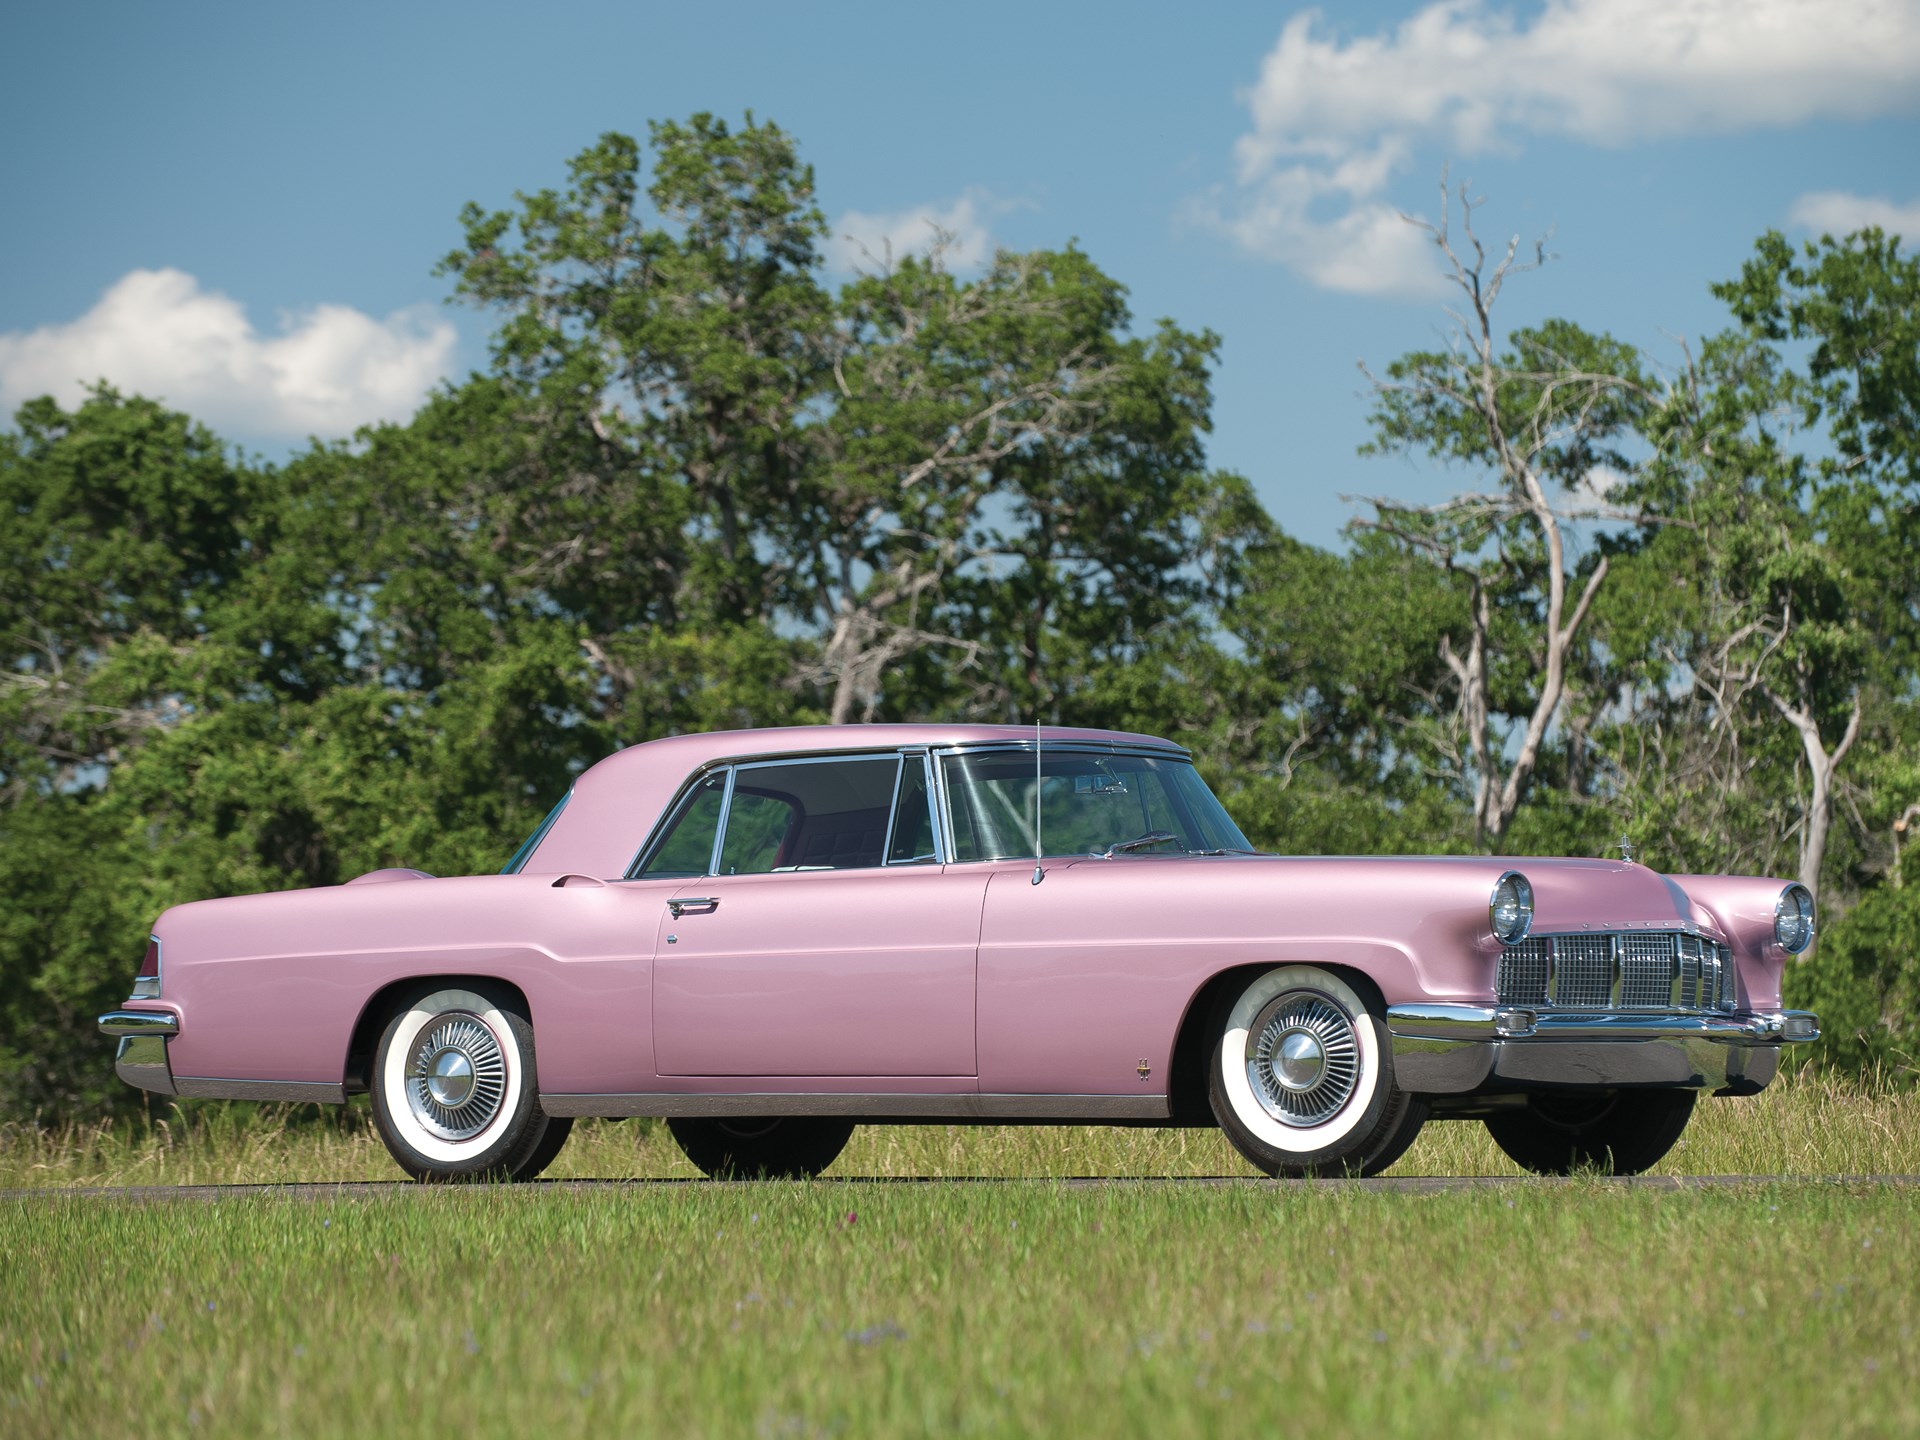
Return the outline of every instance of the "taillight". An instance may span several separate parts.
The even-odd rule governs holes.
[[[161,988],[161,946],[157,936],[151,936],[129,998],[136,999],[154,999],[159,997]]]

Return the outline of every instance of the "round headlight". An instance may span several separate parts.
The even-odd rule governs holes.
[[[1533,923],[1534,901],[1531,885],[1519,872],[1505,872],[1496,883],[1490,903],[1491,928],[1494,936],[1504,944],[1515,944],[1526,937]]]
[[[1815,926],[1813,897],[1804,885],[1795,882],[1784,889],[1776,904],[1774,926],[1776,940],[1787,953],[1797,955],[1806,950],[1814,938]]]

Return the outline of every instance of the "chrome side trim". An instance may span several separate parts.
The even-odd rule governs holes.
[[[345,1086],[341,1083],[244,1080],[223,1078],[176,1076],[174,1080],[177,1095],[188,1098],[217,1098],[300,1103],[344,1104],[346,1100]]]
[[[684,1094],[637,1093],[621,1094],[541,1094],[540,1107],[551,1116],[638,1116],[663,1117],[768,1116],[838,1116],[879,1119],[912,1119],[1165,1120],[1171,1115],[1167,1095],[808,1093]]]
[[[99,1016],[97,1022],[100,1033],[110,1036],[170,1036],[178,1033],[178,1018],[170,1012],[142,1011],[113,1011]]]

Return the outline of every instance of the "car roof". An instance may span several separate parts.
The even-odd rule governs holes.
[[[1036,727],[982,724],[877,724],[785,727],[697,733],[663,738],[622,749],[594,764],[576,780],[560,813],[522,867],[522,873],[576,873],[604,877],[623,874],[653,825],[690,775],[704,767],[727,761],[782,755],[843,753],[908,747],[1033,742]],[[1102,729],[1044,726],[1038,730],[1042,744],[1088,744],[1154,748],[1184,755],[1182,748],[1157,736]]]

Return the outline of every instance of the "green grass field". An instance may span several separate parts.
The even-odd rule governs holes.
[[[362,1126],[297,1125],[239,1108],[152,1132],[13,1133],[0,1142],[0,1186],[49,1190],[0,1200],[0,1436],[366,1434],[371,1431],[785,1436],[980,1433],[1177,1436],[1325,1427],[1373,1435],[1916,1434],[1920,1422],[1920,1189],[1797,1179],[1663,1193],[1586,1179],[1437,1194],[1389,1193],[1340,1184],[1183,1185],[1167,1177],[1248,1173],[1213,1135],[1153,1131],[907,1128],[866,1131],[824,1182],[575,1190],[554,1186],[379,1190],[368,1196],[258,1194],[146,1203],[52,1193],[71,1185],[387,1178],[397,1174]],[[1750,1101],[1708,1101],[1668,1171],[1818,1175],[1920,1172],[1920,1100],[1798,1080]],[[558,1175],[684,1176],[663,1129],[632,1124],[580,1126]],[[1475,1125],[1434,1126],[1394,1173],[1508,1173]],[[911,1177],[1027,1176],[1011,1184],[899,1183]],[[1072,1174],[1139,1177],[1083,1189],[1044,1178]]]

